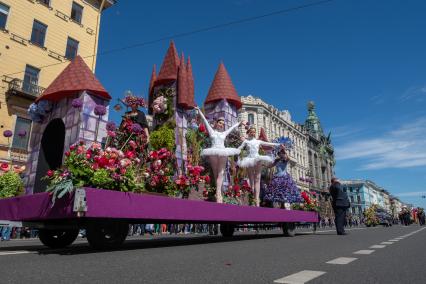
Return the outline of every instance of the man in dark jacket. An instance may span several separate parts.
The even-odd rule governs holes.
[[[337,178],[333,177],[331,181],[331,185],[329,189],[332,199],[332,205],[334,212],[335,216],[335,220],[336,230],[338,235],[345,235],[346,233],[344,230],[344,225],[346,218],[346,210],[350,207],[350,203],[347,194],[343,190],[340,183]]]

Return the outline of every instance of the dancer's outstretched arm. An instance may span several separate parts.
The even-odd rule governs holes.
[[[232,126],[227,130],[223,133],[225,133],[225,136],[227,136],[236,128],[241,125],[242,122],[239,122],[237,123]]]
[[[246,143],[245,139],[240,146],[239,145],[238,150],[242,150],[246,144]]]
[[[267,142],[260,140],[261,141],[260,144],[266,146],[279,146],[282,144],[278,143],[275,143]]]
[[[213,128],[212,128],[207,120],[204,115],[202,111],[197,107],[195,108],[197,109],[199,114],[203,120],[207,130],[210,136],[212,136],[214,132]]]

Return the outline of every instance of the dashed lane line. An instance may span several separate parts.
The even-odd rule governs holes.
[[[400,240],[396,239],[393,239],[389,240],[389,242],[398,242]]]
[[[0,256],[9,255],[27,254],[34,253],[33,251],[28,251],[23,250],[19,251],[0,251]]]
[[[381,242],[382,245],[390,245],[394,244],[394,242]]]
[[[299,272],[298,272],[276,280],[274,280],[274,283],[296,284],[302,284],[312,280],[326,273],[327,272],[321,271],[304,270]]]
[[[380,248],[384,248],[387,246],[385,245],[373,245],[368,248],[376,249]]]
[[[358,258],[348,257],[341,257],[334,259],[325,263],[329,264],[333,264],[344,265],[352,262],[356,260]]]
[[[368,255],[374,252],[376,250],[360,250],[353,253],[353,254]]]

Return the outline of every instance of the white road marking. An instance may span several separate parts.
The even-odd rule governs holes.
[[[299,272],[298,272],[276,280],[274,280],[274,283],[297,284],[301,284],[305,283],[322,275],[326,273],[327,272],[319,271],[304,270]]]
[[[389,242],[398,242],[400,240],[396,239],[393,239],[389,240]]]
[[[11,255],[24,254],[35,253],[31,251],[27,251],[23,250],[21,251],[0,251],[0,256],[7,255]]]
[[[332,264],[337,264],[342,265],[350,263],[356,260],[358,258],[346,257],[340,257],[338,258],[337,258],[327,262],[325,263]]]
[[[367,255],[372,253],[376,250],[360,250],[353,253],[354,254],[358,254]]]
[[[385,245],[390,245],[395,243],[393,242],[383,242],[380,244]]]
[[[373,245],[369,247],[373,249],[381,248],[385,248],[387,246],[385,245]]]

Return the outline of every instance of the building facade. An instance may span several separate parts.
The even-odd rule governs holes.
[[[308,172],[308,167],[307,150],[308,138],[302,126],[293,121],[292,121],[290,113],[288,110],[281,111],[273,106],[268,104],[259,98],[250,95],[245,97],[241,97],[242,107],[239,114],[239,120],[246,121],[255,126],[259,133],[262,128],[263,128],[268,140],[271,141],[276,138],[284,136],[285,137],[289,137],[293,142],[293,148],[288,153],[290,160],[288,171],[296,182],[298,186],[301,190],[309,191],[309,183],[306,179]]]
[[[308,102],[308,116],[303,127],[307,134],[307,142],[308,168],[309,168],[308,175],[312,181],[311,187],[311,191],[314,191],[318,197],[321,209],[321,216],[332,216],[333,212],[331,207],[329,190],[328,189],[331,183],[331,179],[334,175],[334,167],[335,163],[334,154],[334,149],[331,143],[330,133],[327,137],[325,135],[319,119],[315,111],[315,106],[314,102]]]
[[[391,196],[389,192],[383,188],[379,186],[372,181],[368,180],[340,180],[344,191],[347,192],[349,198],[351,202],[351,207],[348,211],[353,215],[362,217],[364,211],[370,207],[375,204],[384,209],[395,217],[401,210],[402,204],[398,198]]]
[[[28,107],[63,70],[78,53],[82,56],[93,73],[96,65],[96,56],[90,56],[97,53],[101,12],[115,4],[115,0],[0,0],[0,74],[1,78],[0,87],[0,131],[11,130],[16,134],[10,139],[0,136],[0,162],[12,160],[14,164],[22,165],[26,163],[32,123],[27,113]]]

